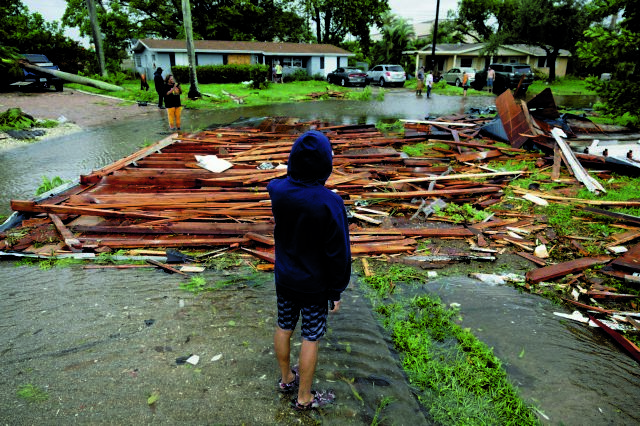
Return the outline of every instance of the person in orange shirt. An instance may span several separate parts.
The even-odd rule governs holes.
[[[465,70],[463,73],[462,80],[463,92],[463,96],[467,97],[467,92],[469,85],[469,77]]]

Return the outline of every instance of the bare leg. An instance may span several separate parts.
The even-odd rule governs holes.
[[[311,392],[318,356],[318,350],[319,342],[303,340],[300,353],[299,368],[300,380],[298,392],[298,403],[305,405],[311,402],[314,398]]]
[[[284,330],[277,326],[274,335],[274,345],[276,356],[281,372],[282,383],[291,383],[295,378],[295,376],[291,370],[290,363],[290,339],[293,332],[294,331]]]

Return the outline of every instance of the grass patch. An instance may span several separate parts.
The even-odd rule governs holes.
[[[298,101],[309,101],[313,99],[308,94],[320,92],[335,91],[351,92],[351,89],[345,89],[338,86],[330,85],[324,81],[309,80],[311,81],[296,81],[283,84],[270,84],[264,89],[256,89],[247,84],[240,83],[234,84],[199,84],[200,91],[204,96],[197,100],[190,100],[185,97],[190,87],[189,82],[182,82],[183,95],[182,100],[183,106],[188,109],[225,109],[243,106],[257,106]],[[126,90],[122,91],[110,92],[95,88],[72,84],[66,85],[72,88],[100,94],[105,94],[122,99],[129,102],[135,102],[139,100],[156,101],[157,97],[155,91],[143,92],[139,90],[139,80],[127,80],[121,86]],[[236,102],[227,94],[232,94],[242,99],[241,103]]]
[[[411,297],[390,297],[399,282],[417,285],[424,281],[424,274],[409,267],[394,265],[364,279],[368,287],[368,294],[383,325],[391,334],[394,345],[411,383],[416,387],[419,400],[436,423],[453,425],[480,424],[529,425],[539,424],[531,408],[518,395],[517,388],[510,383],[500,361],[486,345],[474,337],[471,332],[453,322],[459,313],[455,310],[447,309],[436,296],[422,295]]]
[[[485,211],[479,211],[469,204],[458,205],[453,203],[448,203],[445,208],[441,210],[436,206],[434,214],[439,217],[445,217],[451,220],[455,223],[476,223],[480,222],[488,217],[490,213]]]
[[[558,78],[552,83],[540,80],[536,80],[528,89],[529,94],[538,94],[547,88],[551,89],[554,95],[598,95],[595,91],[588,89],[585,80],[571,76]]]
[[[36,190],[35,195],[37,196],[43,194],[52,190],[58,187],[70,182],[62,179],[58,176],[56,176],[51,179],[47,178],[46,176],[42,176],[42,182]]]
[[[445,150],[449,150],[449,145],[442,143],[421,143],[423,142],[411,145],[404,145],[401,150],[411,157],[427,157],[431,154],[441,155],[441,153],[433,149],[437,148]]]
[[[49,399],[49,395],[45,391],[38,387],[32,384],[27,384],[19,387],[16,393],[18,397],[25,400],[29,402],[40,402],[45,401]]]
[[[399,134],[403,135],[405,131],[404,124],[401,120],[397,120],[391,123],[382,121],[378,121],[375,126],[378,130],[387,135],[390,134]]]

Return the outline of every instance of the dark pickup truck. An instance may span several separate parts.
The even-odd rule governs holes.
[[[504,64],[497,63],[489,65],[495,72],[495,77],[493,89],[494,93],[499,94],[508,89],[516,89],[524,75],[520,89],[524,93],[533,82],[533,74],[529,65],[525,64],[514,63]],[[475,80],[472,84],[472,87],[477,90],[482,90],[486,86],[488,69],[476,72]]]
[[[24,82],[13,83],[20,85],[27,85],[30,87],[40,87],[45,89],[54,88],[57,92],[62,92],[64,80],[58,78],[52,75],[45,73],[40,73],[31,69],[23,68],[24,78]],[[22,54],[21,56],[32,65],[53,70],[59,70],[59,68],[55,65],[43,54]]]

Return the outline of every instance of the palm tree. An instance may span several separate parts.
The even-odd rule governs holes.
[[[93,39],[100,69],[101,75],[103,76],[107,76],[107,71],[105,65],[105,59],[104,52],[102,44],[102,36],[97,18],[96,9],[94,0],[86,0],[87,4],[88,12],[91,24],[92,29]]]
[[[396,15],[387,12],[382,18],[383,25],[382,28],[382,40],[375,45],[374,52],[374,57],[376,57],[376,63],[384,63],[399,64],[402,60],[402,52],[408,48],[415,37],[415,33],[412,26],[408,22]]]
[[[184,23],[187,47],[189,65],[190,87],[188,95],[188,98],[193,99],[201,98],[202,96],[199,90],[196,71],[195,50],[194,45],[192,24],[190,3],[189,0],[182,0],[183,19]]]

